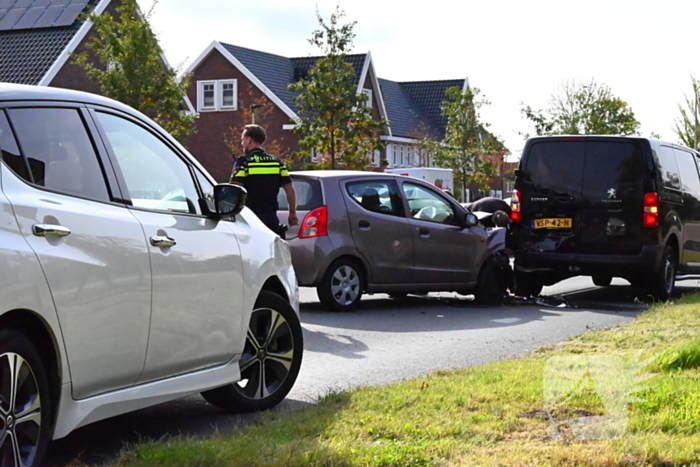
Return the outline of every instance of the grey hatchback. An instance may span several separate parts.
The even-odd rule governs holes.
[[[301,222],[287,232],[294,268],[300,285],[316,287],[320,301],[326,306],[337,311],[349,310],[357,306],[363,293],[387,293],[393,296],[436,291],[453,291],[463,294],[474,294],[479,302],[492,304],[501,302],[506,293],[510,269],[507,257],[503,251],[505,233],[502,228],[489,232],[479,225],[477,217],[434,186],[415,178],[383,173],[352,171],[302,171],[291,174],[297,194],[297,208]],[[284,224],[288,216],[286,198],[281,192],[278,200],[281,208],[277,215]]]

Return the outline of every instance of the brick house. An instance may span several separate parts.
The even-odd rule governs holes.
[[[95,33],[92,22],[81,20],[80,15],[92,7],[97,14],[107,12],[116,17],[116,10],[121,0],[0,0],[0,81],[22,84],[57,87],[79,90],[99,94],[101,89],[98,83],[88,78],[84,70],[70,61],[70,54],[81,53],[87,50],[85,45]],[[187,101],[183,103],[183,109],[194,112],[191,102]],[[161,54],[164,64],[170,68],[165,56]]]
[[[265,127],[268,134],[268,150],[284,157],[298,150],[298,139],[292,131],[298,116],[293,94],[286,88],[289,84],[305,77],[319,57],[290,58],[215,41],[184,71],[192,76],[188,96],[199,114],[196,133],[189,138],[187,146],[216,179],[223,181],[229,178],[233,162],[231,153],[239,153],[240,128],[253,121]],[[346,55],[346,61],[353,66],[358,93],[366,93],[375,119],[388,121],[386,132],[380,136],[387,146],[373,158],[372,165],[379,170],[383,167],[402,167],[433,166],[432,161],[419,151],[418,144],[423,137],[442,138],[446,122],[439,109],[448,88],[453,86],[466,87],[466,79],[416,82],[395,82],[377,77],[371,53]],[[313,153],[308,156],[313,161]]]

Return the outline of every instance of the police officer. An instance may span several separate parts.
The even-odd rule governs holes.
[[[296,209],[296,194],[286,166],[278,157],[269,154],[263,150],[261,146],[267,137],[265,131],[261,126],[252,124],[245,127],[242,133],[241,144],[245,154],[236,160],[231,179],[231,183],[245,187],[248,193],[246,204],[260,219],[265,225],[278,235],[282,234],[277,213],[278,206],[277,197],[280,186],[284,189],[287,197],[289,208],[288,224],[293,225],[299,224]]]

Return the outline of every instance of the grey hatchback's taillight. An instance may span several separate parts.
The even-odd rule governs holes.
[[[327,206],[322,206],[311,211],[304,217],[299,232],[299,238],[308,238],[328,235],[327,234],[328,214],[327,210]]]

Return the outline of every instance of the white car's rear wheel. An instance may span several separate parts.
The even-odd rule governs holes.
[[[48,381],[39,354],[30,340],[17,331],[6,329],[0,331],[0,467],[27,467],[38,466],[48,443],[51,430],[51,408],[49,397]]]

